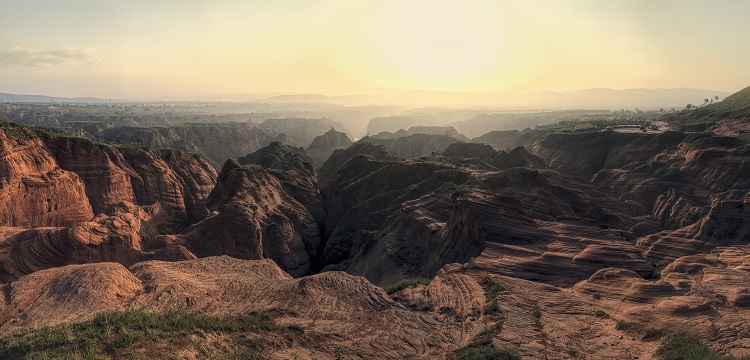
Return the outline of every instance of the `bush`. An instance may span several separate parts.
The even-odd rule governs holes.
[[[651,328],[646,329],[642,335],[641,340],[646,341],[654,341],[661,338],[664,334],[664,330],[660,328],[651,327]]]
[[[500,308],[495,299],[491,303],[486,306],[483,310],[483,314],[486,315],[491,315],[496,314],[500,312]]]
[[[392,294],[412,286],[421,285],[429,285],[431,279],[417,277],[415,278],[406,278],[399,281],[395,283],[388,285],[383,288],[388,294]]]
[[[625,321],[626,320],[618,320],[616,323],[615,329],[617,330],[624,331],[633,330],[637,330],[641,327],[638,324]]]
[[[344,271],[348,268],[349,264],[348,260],[343,262],[335,264],[331,264],[327,265],[319,272],[338,271]]]
[[[506,290],[502,285],[498,284],[492,280],[488,277],[483,279],[481,284],[485,292],[486,300],[491,301],[495,299],[500,294]]]
[[[478,268],[479,266],[476,262],[475,258],[473,256],[468,262],[461,264],[458,270],[460,271]]]

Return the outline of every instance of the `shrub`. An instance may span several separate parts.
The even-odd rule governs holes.
[[[646,329],[642,335],[641,340],[646,341],[654,341],[660,338],[664,335],[664,330],[660,328],[651,327],[651,328]]]
[[[484,290],[487,301],[494,300],[500,294],[506,290],[502,285],[498,284],[492,280],[488,277],[483,279],[481,284]]]
[[[348,268],[349,264],[348,260],[343,262],[335,264],[331,264],[327,265],[319,272],[338,271],[344,271]]]
[[[500,308],[495,299],[491,303],[486,306],[483,310],[483,314],[488,315],[496,314],[500,312]]]
[[[465,270],[471,269],[478,268],[478,265],[474,257],[472,257],[468,262],[461,264],[458,270],[460,271]]]
[[[637,325],[633,323],[628,322],[624,320],[618,320],[616,323],[615,329],[620,331],[631,330],[638,326]]]
[[[383,288],[388,294],[392,294],[412,286],[421,285],[429,285],[431,279],[417,277],[415,278],[406,278],[399,281],[390,285],[388,285]]]

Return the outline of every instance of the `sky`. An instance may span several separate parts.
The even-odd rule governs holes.
[[[750,71],[746,70],[750,54],[750,1],[646,0],[455,0],[223,0],[137,0],[123,1],[89,0],[0,0],[0,92],[74,97],[85,96],[138,99],[184,96],[214,98],[235,94],[272,93],[364,94],[403,89],[467,92],[486,91],[521,93],[542,90],[565,91],[592,88],[694,88],[733,92],[750,85]]]

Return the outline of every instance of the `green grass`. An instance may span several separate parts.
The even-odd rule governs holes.
[[[190,335],[210,333],[229,334],[255,333],[283,329],[276,325],[269,314],[252,314],[236,317],[209,316],[183,311],[169,311],[160,313],[140,311],[116,311],[96,314],[93,320],[25,330],[0,338],[0,359],[88,359],[92,358],[118,356],[125,352],[149,345],[161,341],[168,341],[172,343],[180,340],[190,342]],[[257,351],[251,346],[236,354],[243,358],[257,358]],[[291,332],[299,332],[296,328]]]
[[[489,345],[482,345],[478,346],[471,346],[464,349],[459,352],[458,357],[461,360],[520,360],[521,358],[514,350],[504,349],[498,349]]]
[[[686,333],[679,333],[665,337],[656,353],[659,360],[730,360],[734,358],[723,356],[712,350],[693,335]]]
[[[412,286],[419,285],[429,285],[432,279],[417,277],[413,278],[406,278],[392,284],[388,285],[383,288],[388,294],[392,294]]]
[[[37,133],[31,128],[27,126],[20,125],[10,122],[7,118],[0,116],[0,130],[6,133],[7,136],[19,138],[25,140],[33,139],[38,137]]]

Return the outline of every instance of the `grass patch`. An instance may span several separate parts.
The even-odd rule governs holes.
[[[253,314],[236,317],[227,317],[211,316],[177,310],[158,313],[137,310],[98,313],[92,320],[26,330],[0,338],[0,359],[37,359],[60,358],[67,359],[109,357],[119,357],[138,349],[160,341],[168,341],[172,344],[184,342],[189,345],[191,335],[203,335],[207,333],[230,334],[238,334],[255,333],[282,329],[275,325],[273,318],[266,314]],[[245,358],[258,358],[257,345],[248,343],[248,347],[235,354]]]
[[[659,360],[729,360],[734,359],[731,357],[725,357],[714,351],[693,335],[686,333],[679,333],[665,337],[656,353]]]
[[[399,281],[395,283],[388,285],[383,288],[388,294],[392,294],[412,286],[419,285],[429,285],[432,279],[417,277],[413,278],[406,278]]]
[[[461,360],[521,360],[521,358],[516,351],[509,349],[498,349],[489,345],[483,345],[479,346],[471,346],[463,349],[459,352],[458,357]]]
[[[598,310],[595,312],[595,316],[599,318],[606,318],[610,316],[607,313],[602,310]]]

